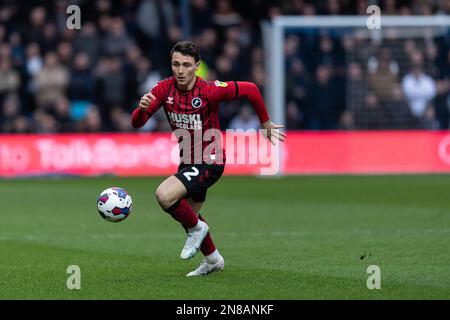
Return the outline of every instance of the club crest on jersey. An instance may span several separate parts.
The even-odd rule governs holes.
[[[214,82],[215,86],[220,87],[226,87],[229,85],[225,82],[222,82],[218,80],[217,80],[215,81]]]
[[[202,100],[198,97],[194,98],[193,98],[191,102],[192,107],[195,108],[200,108],[202,105]]]

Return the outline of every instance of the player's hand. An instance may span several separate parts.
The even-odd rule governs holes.
[[[286,135],[285,133],[280,131],[279,129],[284,128],[284,126],[275,124],[269,120],[261,124],[263,129],[265,129],[265,136],[274,146],[276,140],[283,142],[285,141]]]
[[[147,109],[154,100],[156,99],[154,95],[150,92],[141,97],[139,104],[139,106],[138,106],[141,110],[142,111],[146,111]]]

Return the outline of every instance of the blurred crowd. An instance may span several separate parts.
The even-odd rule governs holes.
[[[313,44],[309,42],[310,34],[290,34],[286,40],[287,61],[286,65],[287,81],[287,120],[288,128],[299,128],[309,130],[391,129],[447,129],[449,125],[450,95],[450,34],[440,34],[427,38],[406,38],[400,37],[403,31],[385,28],[383,41],[375,43],[369,38],[355,36],[355,31],[351,35],[340,35],[335,37],[327,33],[316,35]]]
[[[4,0],[0,2],[0,133],[30,133],[121,131],[132,131],[130,117],[141,95],[147,92],[160,80],[171,75],[169,53],[173,44],[188,37],[197,42],[201,49],[201,75],[208,79],[253,81],[263,93],[267,80],[260,22],[281,14],[302,15],[366,14],[367,7],[374,2],[362,0],[355,1],[251,0],[188,0],[190,15],[188,29],[183,18],[183,0],[88,0],[20,1]],[[351,48],[360,47],[361,43],[351,37],[335,37],[327,33],[312,37],[301,33],[294,33],[287,36],[285,43],[287,86],[286,116],[288,129],[325,129],[448,128],[448,114],[447,97],[450,86],[450,66],[449,37],[443,36],[430,41],[408,40],[393,48],[375,48],[365,55]],[[450,13],[449,1],[388,1],[378,1],[383,14],[422,15]],[[220,109],[221,128],[259,128],[258,120],[247,102],[230,102]],[[70,30],[66,27],[67,7],[76,3],[81,9],[81,30]],[[164,113],[159,112],[141,130],[150,131],[169,130]],[[347,52],[354,52],[355,56],[349,62]],[[402,65],[405,57],[410,61],[410,65]],[[399,55],[396,48],[405,52]]]
[[[286,113],[287,127],[291,129],[321,130],[436,129],[449,129],[450,91],[450,28],[399,28],[383,26],[380,31],[370,31],[366,28],[339,31],[331,29],[300,29],[288,32],[285,42],[287,93],[287,108]],[[418,15],[429,16],[450,14],[450,1],[402,1],[388,0],[371,2],[380,5],[382,15],[398,15],[403,16]],[[316,6],[303,5],[303,14],[325,13],[330,14],[355,13],[344,10],[343,1],[325,0],[325,11],[317,10]],[[364,15],[367,8],[367,1],[355,1],[356,14]]]

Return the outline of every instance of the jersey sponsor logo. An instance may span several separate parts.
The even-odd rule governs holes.
[[[172,112],[168,112],[169,119],[172,125],[176,127],[177,128],[191,130],[197,130],[202,128],[202,120],[201,122],[200,114],[180,114]]]
[[[172,97],[167,97],[167,99],[166,103],[169,104],[173,104],[173,102],[174,98]]]
[[[226,87],[229,85],[225,82],[222,82],[218,80],[217,80],[215,81],[214,82],[215,86],[220,87]]]
[[[194,98],[193,98],[191,102],[192,107],[195,108],[200,108],[202,105],[202,100],[198,97]]]

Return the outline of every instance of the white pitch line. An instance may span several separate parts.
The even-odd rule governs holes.
[[[282,231],[260,232],[247,233],[245,232],[225,232],[219,236],[232,238],[241,237],[304,237],[312,235],[319,236],[346,235],[372,235],[395,234],[401,235],[416,234],[433,234],[437,233],[444,234],[450,233],[450,229],[446,228],[440,229],[411,229],[389,230],[339,230],[317,231]],[[47,241],[79,239],[91,239],[95,240],[108,239],[132,239],[155,238],[176,238],[180,239],[184,237],[184,233],[143,233],[139,234],[102,234],[80,235],[63,235],[41,234],[20,234],[0,235],[0,241],[16,240],[37,241]]]

